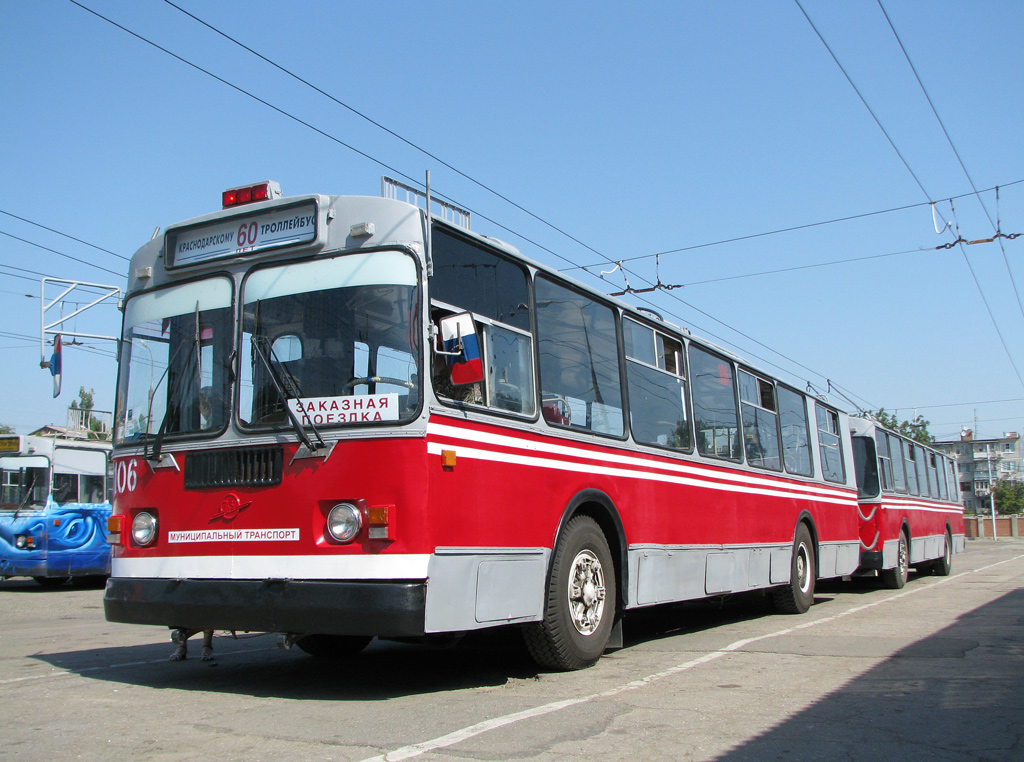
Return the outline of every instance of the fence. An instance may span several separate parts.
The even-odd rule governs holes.
[[[1003,516],[996,516],[995,535],[993,534],[992,517],[983,515],[972,516],[968,515],[965,519],[966,538],[970,539],[987,538],[1015,538],[1020,537],[1019,530],[1024,528],[1024,521],[1020,521],[1021,526],[1019,528],[1019,519],[1024,519],[1024,517],[1015,515]]]

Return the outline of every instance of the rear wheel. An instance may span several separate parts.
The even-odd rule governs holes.
[[[939,576],[947,576],[951,573],[952,561],[952,542],[950,533],[947,531],[944,539],[945,545],[943,555],[929,564],[929,571],[933,574]]]
[[[296,645],[306,653],[319,658],[342,658],[354,655],[363,650],[372,640],[372,636],[351,636],[316,634],[304,636],[296,641]]]
[[[524,638],[528,651],[539,666],[560,670],[580,669],[594,664],[604,652],[611,632],[616,606],[616,587],[615,570],[607,540],[596,522],[588,516],[578,516],[569,521],[555,551],[549,580],[544,617],[540,623],[528,625],[524,630]]]
[[[909,541],[905,531],[901,531],[897,554],[897,563],[895,567],[891,569],[883,569],[880,574],[881,581],[886,588],[893,589],[902,589],[908,580],[909,572]]]
[[[815,552],[810,532],[806,524],[801,523],[796,531],[791,564],[791,579],[788,585],[773,589],[773,602],[776,609],[782,613],[799,614],[805,613],[813,603],[816,574],[816,565]]]

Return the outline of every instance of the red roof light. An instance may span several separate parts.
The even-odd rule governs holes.
[[[273,180],[260,183],[227,190],[222,193],[222,207],[227,208],[262,201],[267,201],[282,197],[280,186]]]

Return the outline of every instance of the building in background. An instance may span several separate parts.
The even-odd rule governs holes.
[[[961,433],[960,440],[956,442],[937,442],[932,445],[956,460],[963,506],[968,513],[977,513],[987,510],[987,499],[992,486],[999,481],[1023,482],[1021,439],[1017,432],[1005,432],[1000,438],[975,439],[971,429],[964,429]]]

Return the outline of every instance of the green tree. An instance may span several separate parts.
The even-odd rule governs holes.
[[[909,421],[905,420],[901,421],[893,414],[889,414],[884,409],[880,409],[871,415],[887,428],[902,434],[915,441],[925,444],[930,444],[935,441],[928,429],[930,422],[919,415]]]
[[[11,434],[15,434],[16,432],[15,428],[11,426],[3,424],[0,424],[0,434],[8,435]]]
[[[1024,513],[1024,483],[1004,481],[1000,481],[995,484],[992,491],[995,499],[996,513],[1001,514],[1017,514]]]

